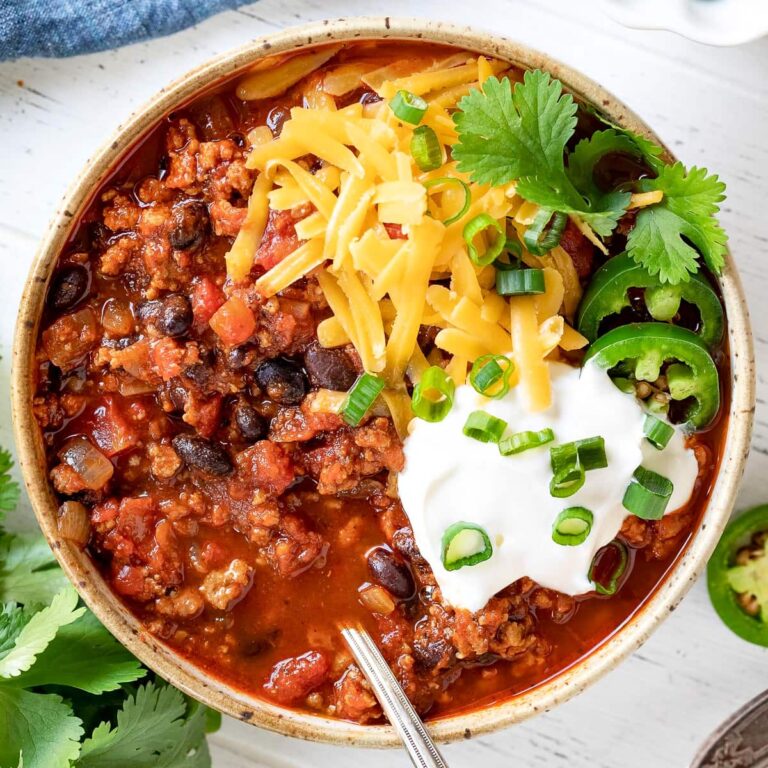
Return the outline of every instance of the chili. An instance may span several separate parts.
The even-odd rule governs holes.
[[[631,305],[630,291],[643,288],[646,307],[651,317],[658,321],[671,321],[677,314],[681,300],[693,305],[697,308],[700,318],[698,334],[707,346],[712,348],[723,339],[724,315],[720,300],[702,274],[694,274],[688,282],[674,286],[662,285],[657,276],[653,276],[642,266],[638,264],[626,254],[621,254],[611,259],[596,272],[586,291],[579,308],[577,325],[580,332],[592,342],[597,338],[603,321],[618,314]]]
[[[623,363],[630,368],[636,379],[652,382],[658,379],[663,365],[670,360],[687,368],[675,370],[688,372],[686,386],[670,392],[672,398],[682,400],[691,397],[696,402],[686,410],[686,421],[693,427],[700,429],[710,424],[719,410],[720,402],[719,373],[716,366],[704,343],[699,336],[689,330],[663,323],[633,323],[614,329],[601,337],[589,347],[585,361],[592,360],[605,369],[613,369]]]
[[[768,504],[751,508],[729,523],[708,565],[707,576],[708,591],[714,608],[726,626],[743,639],[758,645],[768,646],[768,552],[765,545],[768,540]]]

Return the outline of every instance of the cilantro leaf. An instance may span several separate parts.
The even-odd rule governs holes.
[[[641,210],[627,240],[627,251],[636,262],[642,265],[653,275],[658,274],[661,281],[673,284],[687,281],[698,269],[699,252],[712,273],[719,275],[724,265],[727,237],[715,216],[724,197],[725,186],[716,175],[708,175],[707,170],[694,167],[687,171],[680,162],[673,165],[660,167],[658,178],[641,180],[638,186],[641,192],[660,190],[665,194],[660,203]]]
[[[85,612],[85,608],[77,608],[78,595],[71,587],[57,594],[49,606],[34,614],[23,626],[15,638],[13,644],[0,658],[0,678],[12,678],[29,669],[35,661],[36,657],[51,643],[59,629],[77,620]]]
[[[134,697],[129,697],[118,714],[115,727],[106,722],[101,723],[83,745],[78,768],[111,768],[117,765],[123,768],[204,768],[211,763],[205,739],[205,708],[188,700],[178,690],[163,684],[148,683],[139,688]]]
[[[597,186],[594,181],[594,171],[596,166],[602,158],[612,153],[622,153],[637,156],[641,154],[633,139],[621,131],[610,129],[594,132],[590,138],[581,140],[570,155],[568,166],[569,175],[573,183],[581,193],[593,199],[598,198],[604,194]]]
[[[119,689],[121,684],[137,680],[145,675],[146,671],[135,658],[113,638],[92,613],[87,612],[75,622],[61,628],[45,650],[40,654],[32,667],[13,680],[14,684],[29,688],[44,685],[56,685],[76,688],[94,694],[98,694]]]
[[[566,183],[563,160],[565,145],[575,129],[577,107],[570,94],[563,94],[561,83],[540,70],[525,72],[524,84],[518,84],[513,91],[509,79],[488,78],[481,90],[473,90],[460,100],[454,120],[460,139],[453,149],[453,156],[458,162],[458,170],[470,172],[475,182],[498,185],[517,179],[539,175]]]
[[[59,568],[57,562],[43,536],[32,534],[14,535],[0,532],[0,602],[17,602],[26,605],[48,605],[57,593],[69,586],[69,582],[63,572]]]
[[[657,172],[666,165],[663,160],[664,149],[652,140],[643,135],[628,129],[623,128],[606,117],[595,108],[587,106],[586,109],[604,124],[629,138],[633,143],[645,161],[651,169]]]
[[[4,518],[4,513],[13,511],[17,506],[20,496],[20,486],[11,478],[10,471],[13,465],[13,461],[10,452],[4,449],[0,449],[0,519]]]
[[[459,139],[452,149],[452,155],[458,164],[458,170],[469,173],[473,181],[486,184],[499,185],[516,180],[516,191],[527,200],[554,211],[577,214],[600,235],[607,236],[614,229],[626,206],[628,195],[601,196],[593,201],[585,198],[570,180],[564,161],[566,145],[575,131],[577,106],[570,94],[564,94],[561,83],[540,70],[526,71],[523,83],[512,87],[508,79],[489,78],[483,85],[483,90],[474,90],[462,98],[453,117]],[[611,204],[608,208],[601,207],[601,203]]]
[[[14,603],[5,603],[0,610],[0,657],[4,656],[13,646],[16,639],[25,625],[30,620],[32,613],[24,610],[22,607]]]
[[[0,767],[5,768],[16,768],[21,765],[25,768],[69,768],[70,762],[76,759],[80,751],[80,742],[83,732],[80,720],[73,715],[71,707],[58,695],[33,693],[0,683]]]

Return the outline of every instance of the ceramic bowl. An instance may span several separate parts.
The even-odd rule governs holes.
[[[768,34],[768,4],[763,0],[602,0],[608,14],[621,23],[633,28],[672,31],[695,41],[720,46],[737,45],[755,40]]]
[[[19,461],[37,518],[60,563],[87,604],[112,633],[145,664],[171,683],[208,705],[244,721],[282,733],[313,740],[366,747],[384,747],[399,744],[390,726],[364,726],[293,711],[249,696],[206,674],[149,634],[114,595],[86,554],[59,537],[56,522],[57,505],[47,478],[44,447],[32,410],[35,341],[47,287],[58,256],[77,218],[116,161],[159,119],[203,88],[269,55],[289,52],[320,43],[365,39],[422,40],[456,46],[503,59],[523,67],[547,69],[578,97],[600,107],[614,122],[652,136],[643,122],[596,83],[547,56],[492,34],[436,22],[383,18],[361,18],[318,23],[257,39],[240,49],[214,59],[167,87],[123,124],[105,146],[93,156],[64,199],[33,264],[20,307],[14,347],[12,400]],[[592,684],[642,643],[680,600],[702,570],[732,510],[749,445],[754,403],[753,351],[747,309],[733,261],[729,258],[720,283],[729,321],[729,340],[733,381],[727,441],[718,477],[700,528],[661,585],[629,622],[589,655],[562,674],[517,697],[432,722],[431,729],[437,740],[447,741],[491,731],[552,708]]]

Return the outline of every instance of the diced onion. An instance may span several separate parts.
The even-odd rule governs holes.
[[[640,466],[636,470],[623,498],[623,506],[632,514],[642,519],[651,520],[657,520],[662,518],[674,489],[673,483],[667,478],[657,473]]]
[[[59,458],[76,472],[86,487],[92,490],[100,490],[111,478],[114,472],[114,467],[108,459],[84,437],[76,437],[69,440],[58,453]]]
[[[57,519],[57,528],[61,538],[70,542],[81,548],[85,548],[90,536],[90,525],[86,508],[82,503],[75,501],[64,501],[59,508]]]

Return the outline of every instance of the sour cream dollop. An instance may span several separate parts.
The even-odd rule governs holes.
[[[488,400],[466,384],[457,388],[453,407],[444,421],[435,424],[416,419],[405,443],[405,469],[399,475],[399,494],[419,548],[433,570],[445,600],[456,607],[479,611],[494,594],[525,575],[544,586],[573,596],[592,590],[588,574],[595,553],[616,537],[628,512],[622,506],[622,498],[636,468],[642,465],[670,479],[675,487],[666,513],[679,509],[690,499],[699,469],[693,450],[686,447],[684,434],[677,427],[665,450],[658,451],[643,436],[645,412],[636,399],[619,391],[602,368],[588,364],[581,370],[558,362],[551,365],[552,407],[541,413],[529,413],[515,387],[501,400]],[[501,456],[496,445],[481,443],[464,435],[462,429],[470,412],[481,409],[507,422],[509,432],[552,428],[558,444],[600,435],[605,441],[608,467],[587,472],[585,485],[570,498],[560,499],[550,495],[549,485],[552,474],[548,445],[511,456]],[[484,527],[493,545],[493,557],[479,564],[448,572],[441,562],[441,543],[444,530],[461,520]],[[579,546],[563,546],[552,541],[552,525],[559,512],[575,505],[589,509],[594,517],[590,536]]]

